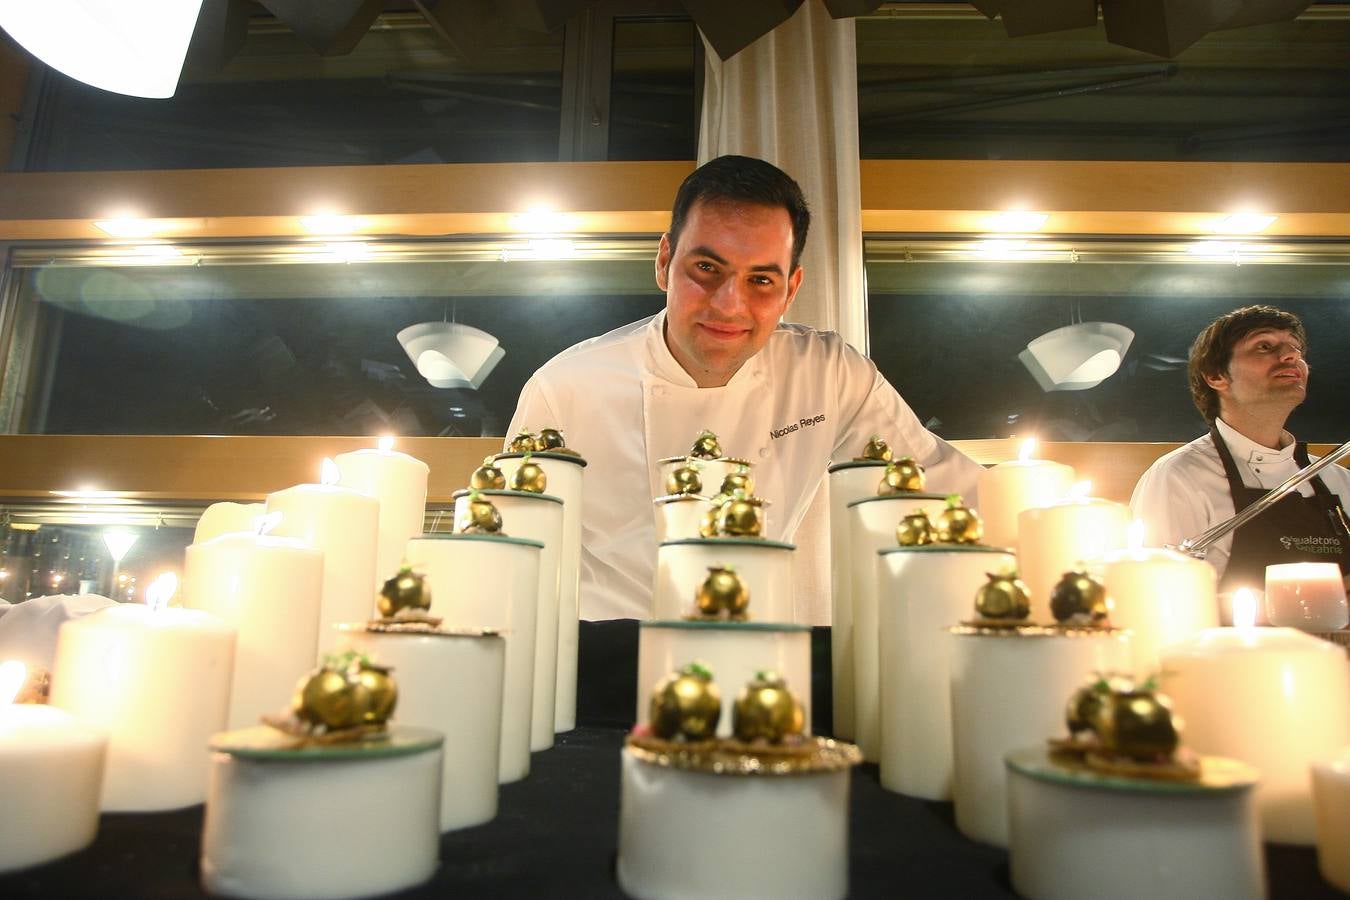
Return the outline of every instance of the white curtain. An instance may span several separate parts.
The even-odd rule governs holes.
[[[866,309],[861,239],[855,28],[853,18],[833,20],[820,0],[807,0],[789,20],[725,62],[708,46],[699,148],[699,163],[730,153],[762,158],[782,168],[801,184],[813,215],[803,261],[804,283],[786,318],[821,329],[838,331],[852,346],[866,353]],[[823,483],[794,540],[799,546],[795,561],[797,620],[804,623],[827,624],[831,616],[827,486]]]

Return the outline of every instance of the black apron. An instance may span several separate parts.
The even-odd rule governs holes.
[[[1338,562],[1343,575],[1350,574],[1350,536],[1343,508],[1319,476],[1311,480],[1314,497],[1304,497],[1296,491],[1284,497],[1260,515],[1235,530],[1228,563],[1219,584],[1219,591],[1226,592],[1242,586],[1261,588],[1264,583],[1266,565],[1299,562]],[[1266,488],[1250,488],[1245,486],[1229,450],[1215,428],[1211,427],[1210,433],[1225,471],[1235,511],[1241,511],[1267,493]],[[1306,444],[1296,443],[1293,457],[1300,469],[1310,465]]]

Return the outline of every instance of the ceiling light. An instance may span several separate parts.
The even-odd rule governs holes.
[[[122,531],[108,531],[103,534],[104,541],[115,563],[120,563],[130,549],[138,541],[138,534]]]
[[[1032,340],[1018,356],[1043,391],[1085,390],[1096,386],[1116,372],[1134,337],[1134,332],[1125,326],[1106,322],[1084,322],[1052,330]]]
[[[1278,216],[1246,212],[1230,215],[1220,220],[1213,230],[1220,233],[1234,234],[1257,233],[1262,232],[1277,220]]]
[[[989,230],[1004,233],[1021,233],[1037,231],[1041,229],[1049,218],[1048,214],[1028,211],[1010,210],[993,215],[987,220],[986,225]]]
[[[438,321],[412,325],[398,332],[397,338],[418,371],[433,386],[439,388],[464,388],[477,389],[505,355],[496,338],[485,331],[457,323]]]
[[[136,218],[115,218],[106,220],[98,220],[93,222],[94,226],[112,237],[133,239],[152,237],[162,229],[155,220]]]
[[[319,214],[298,217],[298,223],[308,233],[318,235],[338,235],[355,233],[361,229],[362,219],[358,217],[332,214]]]
[[[533,209],[526,212],[510,216],[508,222],[513,230],[529,233],[550,233],[576,231],[577,221],[574,215],[555,212],[545,209]]]
[[[42,0],[38,2],[0,2],[0,27],[35,57],[47,65],[79,81],[111,92],[149,98],[167,98],[173,96],[203,0],[141,0],[133,5],[122,0]]]

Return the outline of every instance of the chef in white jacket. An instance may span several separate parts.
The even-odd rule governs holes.
[[[856,456],[873,434],[885,438],[898,454],[912,455],[927,468],[929,489],[973,496],[980,466],[928,431],[874,365],[835,334],[779,322],[803,282],[800,261],[810,217],[800,187],[780,169],[760,160],[727,155],[705,164],[687,178],[676,195],[670,231],[661,237],[654,274],[668,301],[664,312],[571,347],[545,364],[525,383],[509,433],[560,427],[571,448],[585,456],[580,613],[586,620],[650,617],[657,546],[653,498],[666,493],[657,460],[686,453],[701,430],[715,432],[726,455],[753,459],[756,493],[772,502],[767,538],[791,540],[831,461]]]

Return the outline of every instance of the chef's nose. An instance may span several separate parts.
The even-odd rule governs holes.
[[[1303,357],[1303,353],[1302,348],[1297,344],[1293,342],[1284,342],[1280,347],[1280,356],[1282,360],[1294,361]]]
[[[737,314],[744,310],[748,304],[748,287],[741,279],[729,278],[724,281],[712,295],[711,304],[716,311],[728,316]]]

